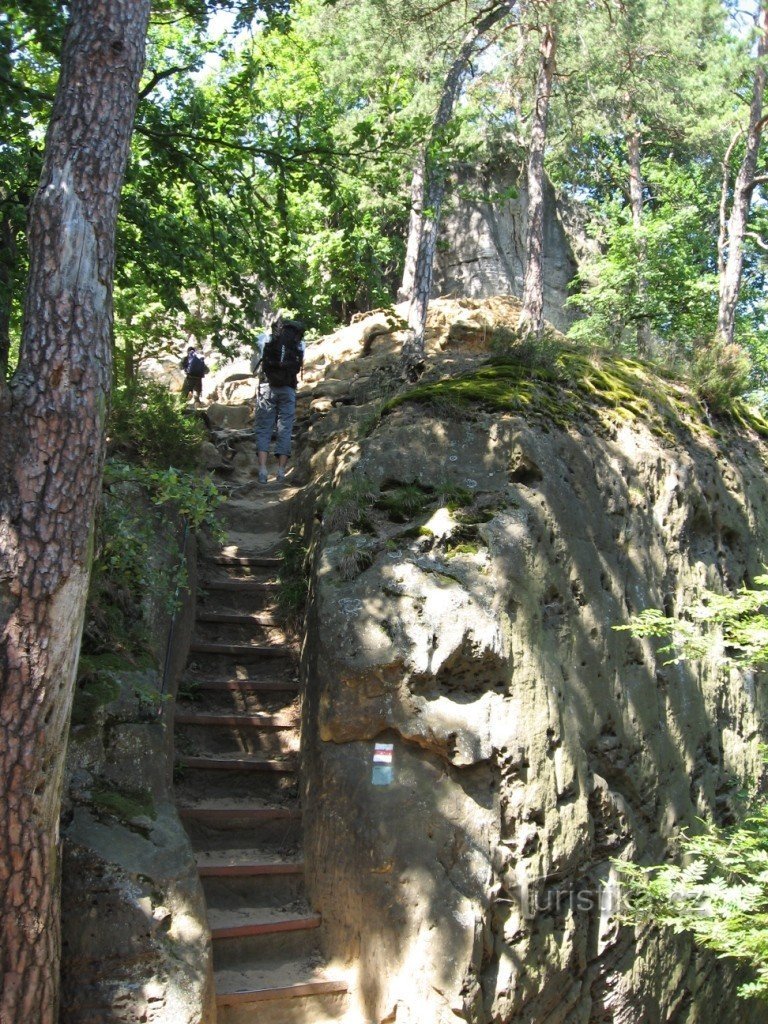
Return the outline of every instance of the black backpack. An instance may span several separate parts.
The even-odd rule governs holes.
[[[262,360],[262,366],[265,377],[271,387],[296,387],[298,374],[303,364],[303,353],[301,342],[306,329],[300,321],[286,320],[274,326],[270,340],[265,343]]]
[[[187,372],[190,376],[197,377],[202,377],[208,373],[208,369],[202,357],[194,353],[189,362]]]

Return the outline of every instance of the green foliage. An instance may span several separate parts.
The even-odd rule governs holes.
[[[518,331],[504,326],[496,326],[489,337],[489,347],[497,362],[508,361],[557,378],[561,372],[560,356],[563,350],[563,340],[550,329],[543,330],[538,336],[534,335],[523,338]]]
[[[115,649],[138,652],[146,648],[147,624],[146,615],[150,606],[170,615],[178,605],[178,593],[186,586],[186,565],[182,562],[179,544],[167,552],[158,551],[158,535],[171,530],[168,514],[186,519],[191,529],[206,526],[215,531],[217,527],[216,513],[221,497],[212,482],[171,468],[166,470],[147,469],[111,460],[105,467],[104,490],[96,521],[96,539],[83,644],[86,654]]]
[[[309,553],[303,532],[299,527],[291,526],[280,550],[281,562],[278,574],[280,586],[278,597],[278,608],[289,628],[298,629],[302,621],[308,595],[310,579]]]
[[[370,541],[358,535],[343,537],[336,552],[336,567],[340,578],[345,581],[353,579],[374,563],[375,550]]]
[[[692,385],[704,402],[714,410],[727,412],[731,410],[733,398],[744,395],[751,387],[751,362],[746,352],[740,346],[733,344],[729,345],[716,338],[708,344],[696,349],[691,366],[690,375]]]
[[[445,505],[450,512],[455,512],[473,504],[475,496],[473,492],[462,486],[449,481],[438,487],[437,492],[439,498]]]
[[[754,979],[738,988],[740,996],[768,999],[768,803],[761,800],[738,829],[724,830],[707,824],[702,835],[684,835],[680,846],[686,862],[681,866],[671,864],[652,867],[616,862],[628,896],[623,918],[631,923],[650,922],[669,927],[676,932],[690,932],[700,945],[749,966],[754,971]]]
[[[434,501],[434,495],[432,491],[415,484],[407,484],[398,486],[382,491],[376,501],[376,506],[386,512],[390,519],[399,523],[405,522],[419,514]]]
[[[366,512],[377,498],[378,490],[367,478],[356,478],[345,483],[331,492],[323,510],[323,524],[329,532],[340,530],[344,531],[353,528],[367,529]]]
[[[195,466],[201,442],[205,437],[202,421],[186,411],[184,399],[179,395],[171,393],[167,387],[151,379],[139,376],[132,383],[114,389],[107,429],[110,452],[131,460],[161,468],[172,466],[187,469]]]
[[[768,999],[768,802],[760,798],[737,828],[723,829],[701,821],[699,835],[683,834],[680,845],[684,863],[645,867],[620,861],[614,862],[626,888],[627,898],[623,916],[629,923],[652,923],[669,926],[676,932],[691,932],[698,943],[752,968],[753,979],[739,988],[740,996]],[[636,637],[659,637],[671,640],[660,651],[673,654],[672,663],[714,654],[723,666],[748,667],[768,664],[768,575],[755,578],[756,588],[743,587],[736,596],[706,593],[701,602],[689,611],[689,620],[674,620],[653,609],[645,611],[625,627]]]
[[[661,164],[648,160],[643,168],[655,198],[645,206],[642,228],[637,229],[623,200],[592,201],[590,231],[599,244],[599,250],[581,266],[578,290],[568,302],[585,315],[569,331],[570,338],[635,350],[637,325],[641,318],[648,318],[655,338],[686,358],[691,350],[714,333],[717,316],[717,278],[714,266],[713,240],[717,232],[717,193],[720,184],[710,168],[699,165],[680,167],[668,160]]]
[[[172,466],[166,469],[153,469],[128,464],[112,458],[106,464],[104,474],[105,486],[114,490],[118,484],[137,485],[142,487],[151,503],[157,507],[169,506],[172,513],[185,519],[193,530],[206,526],[217,535],[220,528],[217,516],[217,510],[224,499],[211,478],[179,470]]]
[[[768,663],[768,575],[756,576],[754,588],[742,587],[735,596],[706,592],[698,603],[687,609],[688,619],[672,618],[655,609],[647,609],[634,618],[628,625],[614,628],[629,631],[633,636],[668,639],[669,643],[660,649],[660,653],[673,655],[667,663],[673,663],[705,657],[711,653],[719,653],[725,663],[743,666],[750,666]]]

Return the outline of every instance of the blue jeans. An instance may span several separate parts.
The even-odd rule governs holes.
[[[274,387],[265,382],[259,385],[257,393],[256,406],[255,435],[257,451],[269,451],[273,431],[276,425],[277,433],[274,454],[288,456],[291,452],[291,437],[296,405],[296,390],[290,386]]]

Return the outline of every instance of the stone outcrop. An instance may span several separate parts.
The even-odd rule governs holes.
[[[144,613],[147,625],[147,658],[130,660],[118,652],[82,659],[69,740],[67,763],[68,779],[62,818],[63,859],[62,898],[62,987],[61,1024],[215,1024],[209,931],[197,869],[187,835],[177,815],[170,778],[173,694],[189,643],[193,618],[191,594],[185,594],[170,637],[170,615],[148,595]],[[158,528],[156,558],[177,557],[176,537]],[[187,544],[191,582],[194,591],[194,544]],[[165,661],[169,641],[172,655]]]
[[[524,277],[527,192],[525,177],[516,167],[506,166],[489,170],[465,169],[460,173],[444,209],[434,271],[434,294],[478,299],[503,294],[521,297]],[[576,314],[565,305],[580,259],[590,247],[583,224],[584,218],[577,207],[559,198],[548,179],[545,183],[543,269],[545,318],[559,330],[567,331]]]
[[[329,377],[317,387],[303,443],[306,476],[325,474],[328,487],[305,512],[319,524],[309,630],[304,653],[304,794],[310,891],[324,922],[327,954],[349,967],[362,1019],[379,1022],[538,1022],[716,1022],[733,1019],[735,981],[722,961],[694,950],[688,939],[618,924],[613,858],[656,862],[670,852],[680,829],[700,815],[731,823],[733,792],[746,780],[759,778],[766,713],[764,692],[751,675],[722,676],[714,665],[663,665],[652,644],[613,629],[647,606],[681,614],[704,588],[731,591],[760,572],[768,550],[766,444],[755,435],[723,426],[720,438],[693,417],[661,428],[619,407],[598,415],[530,409],[526,416],[452,404],[400,405],[371,428],[354,395],[372,396],[391,336],[365,347],[359,324],[356,355],[352,328],[314,361]],[[450,357],[450,324],[432,333],[433,348]],[[374,764],[375,744],[392,744],[392,768]],[[766,1021],[765,1009],[745,1003],[738,1011],[743,1021]],[[482,318],[480,305],[453,314]]]

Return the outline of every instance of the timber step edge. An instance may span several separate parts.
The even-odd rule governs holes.
[[[291,821],[300,820],[302,812],[298,809],[275,807],[241,807],[237,805],[223,805],[216,807],[179,806],[178,811],[181,820],[193,820],[203,822],[228,822],[234,820],[246,820],[252,823],[263,823],[277,821]]]
[[[201,878],[250,877],[261,877],[295,875],[304,874],[304,861],[293,861],[260,863],[255,861],[251,863],[228,864],[223,862],[219,863],[198,863],[198,873]]]
[[[190,645],[190,652],[195,653],[203,653],[238,656],[284,657],[294,652],[294,648],[288,644],[263,645],[211,643],[199,641],[193,641]]]
[[[201,589],[207,592],[266,593],[276,593],[280,588],[280,584],[276,582],[266,582],[243,579],[232,580],[226,579],[204,579],[201,583]]]
[[[294,773],[299,769],[296,760],[261,759],[236,756],[221,756],[211,757],[187,755],[178,757],[176,763],[183,768],[210,770],[266,772],[290,774]]]
[[[216,992],[216,1002],[218,1006],[231,1006],[301,997],[340,994],[345,994],[348,990],[347,982],[340,980],[315,980],[290,985],[268,988],[247,989],[229,992]]]
[[[218,555],[205,560],[217,565],[240,567],[249,567],[276,568],[282,565],[282,558],[274,556],[240,556]]]
[[[298,692],[298,684],[295,680],[291,681],[230,677],[209,677],[197,679],[189,679],[184,682],[195,691],[255,693],[282,692]]]
[[[312,930],[320,927],[322,917],[318,914],[310,914],[305,916],[280,920],[270,921],[255,920],[244,923],[220,924],[210,928],[212,939],[241,938],[254,936],[273,935],[289,932]]]
[[[222,714],[188,711],[176,711],[174,718],[176,724],[204,726],[222,726],[247,727],[269,729],[295,729],[298,725],[298,720],[296,716],[286,716],[263,714]]]
[[[212,612],[201,611],[196,614],[196,622],[203,623],[219,623],[239,625],[254,625],[277,626],[281,624],[279,619],[271,613]]]

